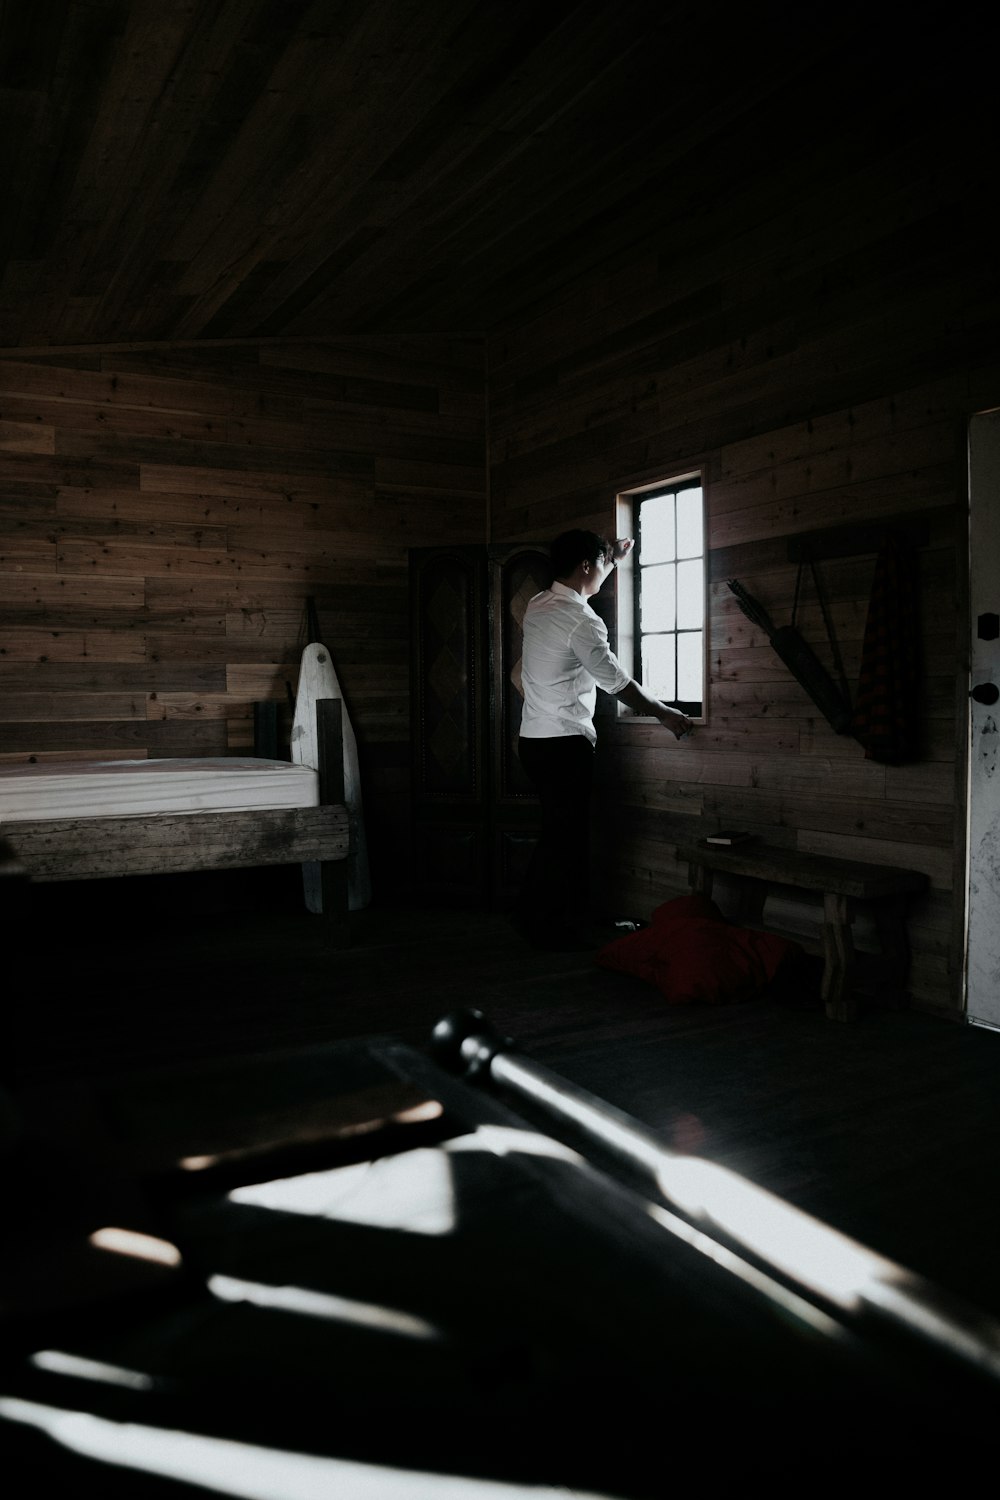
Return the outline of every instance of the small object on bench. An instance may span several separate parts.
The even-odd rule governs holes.
[[[756,836],[746,830],[723,830],[705,836],[704,843],[711,846],[730,846],[746,843],[753,840]]]
[[[690,888],[710,898],[715,871],[746,882],[743,920],[763,925],[763,905],[770,885],[821,892],[823,899],[823,942],[824,964],[822,996],[828,1019],[849,1020],[856,1018],[858,1005],[855,989],[858,967],[851,930],[852,902],[869,904],[881,946],[882,992],[902,998],[909,965],[909,953],[905,921],[906,895],[926,888],[927,876],[922,872],[770,847],[757,842],[739,847],[712,846],[703,842],[677,847],[677,859],[688,863]]]

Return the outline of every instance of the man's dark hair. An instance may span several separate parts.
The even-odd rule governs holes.
[[[600,560],[606,561],[612,557],[613,548],[607,539],[589,531],[574,529],[560,534],[550,545],[550,556],[553,578],[557,580],[570,576],[584,560],[594,565]]]

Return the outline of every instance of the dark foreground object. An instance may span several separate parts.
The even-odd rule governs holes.
[[[0,1408],[4,1450],[30,1466],[38,1491],[68,1492],[95,1480],[105,1496],[377,1494],[383,1500],[417,1494],[475,1496],[478,1481],[516,1485],[635,1497],[663,1495],[683,1480],[710,1484],[858,1469],[884,1457],[897,1480],[967,1456],[996,1404],[996,1383],[944,1348],[883,1329],[877,1339],[779,1283],[744,1256],[687,1222],[626,1174],[603,1169],[490,1094],[456,1079],[418,1050],[379,1038],[161,1073],[18,1100],[6,1150],[12,1204]]]

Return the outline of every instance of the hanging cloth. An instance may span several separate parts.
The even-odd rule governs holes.
[[[828,605],[815,560],[810,557],[809,566],[827,634],[833,661],[838,675],[841,698],[829,720],[838,733],[846,733],[850,726],[851,714],[851,695],[841,654],[834,630]],[[804,563],[800,562],[797,574],[791,624],[794,630],[797,624],[801,582]]]
[[[797,581],[792,625],[775,627],[766,609],[735,579],[726,580],[743,613],[767,633],[772,648],[822,713],[836,733],[843,734],[849,731],[851,720],[850,702],[842,672],[842,688],[838,686],[793,623],[798,607],[799,584],[802,570],[800,565]],[[820,594],[825,620],[838,665],[839,661],[824,600]],[[813,567],[813,575],[818,587],[818,580]]]
[[[865,748],[866,758],[886,764],[899,764],[917,759],[920,752],[920,691],[921,679],[919,587],[915,553],[901,537],[889,534],[878,555],[866,623],[858,693],[850,731]]]

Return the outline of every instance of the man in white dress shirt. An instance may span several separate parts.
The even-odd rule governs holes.
[[[594,533],[575,529],[558,536],[549,549],[554,583],[531,600],[524,614],[521,689],[524,701],[518,751],[525,770],[539,792],[542,816],[541,836],[522,889],[518,913],[526,936],[541,946],[559,948],[586,945],[582,933],[589,917],[590,802],[596,734],[593,720],[598,686],[639,713],[655,717],[679,738],[693,727],[689,718],[644,690],[628,673],[610,650],[607,628],[588,603],[632,546],[631,539],[611,543]]]

